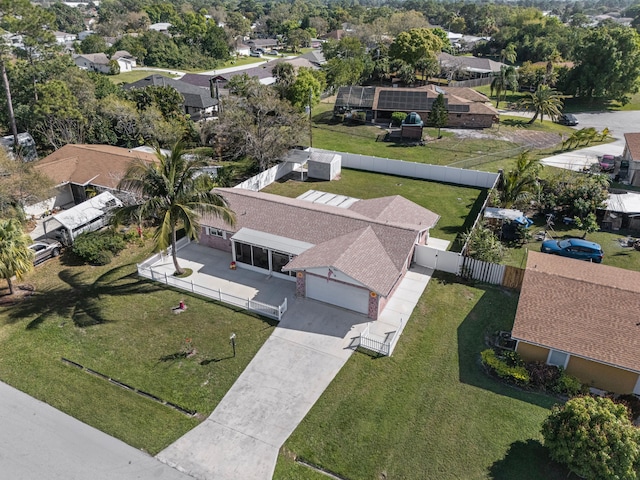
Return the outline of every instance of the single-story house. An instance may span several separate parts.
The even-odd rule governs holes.
[[[540,361],[563,368],[589,386],[617,393],[631,393],[640,394],[640,323],[637,315],[640,310],[640,272],[622,269],[533,251],[529,251],[527,263],[511,338],[517,341],[516,350],[525,361]]]
[[[606,205],[601,222],[601,228],[604,230],[612,230],[616,231],[622,229],[640,231],[640,194],[626,191],[615,191],[610,193],[605,201]]]
[[[67,43],[73,42],[76,40],[77,36],[74,34],[58,31],[54,31],[53,34],[58,44],[63,45]]]
[[[470,88],[462,87],[440,87],[433,85],[427,85],[422,87],[412,88],[371,87],[348,86],[339,88],[334,108],[334,113],[343,113],[353,110],[366,111],[368,120],[377,121],[390,121],[393,112],[403,112],[408,113],[415,112],[429,124],[428,115],[435,100],[442,92],[448,113],[447,127],[480,128],[488,128],[499,119],[499,112],[489,103],[489,99],[484,95]]]
[[[262,39],[252,39],[248,40],[244,43],[249,46],[252,51],[256,49],[269,50],[273,48],[277,48],[280,44],[278,38],[266,38]]]
[[[80,69],[97,72],[105,74],[109,74],[111,69],[109,62],[111,61],[105,53],[93,53],[91,54],[79,54],[73,55],[74,62]]]
[[[437,56],[440,66],[446,77],[452,80],[466,80],[470,79],[491,77],[496,74],[500,73],[502,67],[507,65],[487,58],[468,56],[455,56],[445,52],[442,52]]]
[[[120,66],[121,72],[130,71],[137,66],[137,62],[135,57],[127,51],[123,50],[119,50],[114,53],[110,58],[117,61]]]
[[[58,188],[56,196],[40,204],[42,211],[82,203],[93,194],[107,191],[115,194],[120,197],[126,197],[116,188],[134,159],[140,159],[150,162],[156,162],[158,158],[154,154],[106,145],[67,144],[46,157],[34,163],[34,169],[52,180]],[[35,215],[39,212],[29,211]]]
[[[626,180],[628,180],[632,186],[640,186],[640,133],[624,133],[625,145],[621,161],[621,165],[617,169],[620,174],[620,170],[628,169],[628,174]]]
[[[235,53],[238,55],[249,56],[251,52],[251,46],[247,45],[243,43],[240,42],[235,44]]]
[[[291,281],[296,294],[335,305],[364,314],[376,320],[411,264],[415,245],[425,243],[430,229],[438,222],[438,215],[400,196],[387,197],[343,203],[344,208],[237,188],[217,188],[213,190],[222,196],[236,215],[236,224],[231,226],[218,218],[207,216],[201,217],[202,231],[200,237],[200,244],[229,252],[229,261],[239,268],[246,268]]]
[[[195,86],[180,80],[173,79],[157,74],[153,74],[138,81],[122,86],[127,90],[135,88],[145,88],[149,86],[168,86],[173,88],[181,94],[184,99],[183,106],[185,113],[190,115],[192,119],[196,121],[206,117],[211,116],[217,111],[218,100],[212,97],[210,89]]]
[[[151,30],[157,31],[164,34],[169,35],[169,30],[172,26],[172,24],[168,22],[160,22],[149,25],[148,29]]]

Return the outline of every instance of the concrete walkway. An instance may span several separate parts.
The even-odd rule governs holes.
[[[289,309],[277,327],[208,419],[157,455],[158,459],[198,479],[233,480],[241,479],[266,480],[272,478],[279,450],[352,354],[354,341],[369,323],[373,335],[385,335],[396,330],[400,334],[431,277],[431,270],[418,267],[408,272],[377,322],[372,322],[364,316],[309,299],[289,297]],[[201,247],[189,246],[179,252],[179,257],[194,263],[191,267],[201,275],[200,281],[207,281],[204,272],[212,276],[211,282],[221,281],[212,277],[221,273],[227,283],[235,273],[199,265]],[[256,292],[263,289],[255,285]]]

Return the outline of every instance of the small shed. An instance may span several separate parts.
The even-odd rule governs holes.
[[[52,236],[60,241],[67,246],[72,244],[75,238],[81,233],[98,230],[107,224],[109,219],[109,212],[114,209],[123,205],[121,201],[109,192],[104,192],[71,208],[63,211],[47,219],[43,222],[43,226],[46,237]]]
[[[616,193],[610,193],[608,198],[605,200],[606,208],[601,224],[602,230],[614,230],[627,229],[636,231],[640,230],[640,194],[631,192],[618,192]]]
[[[313,178],[323,180],[333,180],[341,174],[341,155],[329,153],[312,152],[307,164],[308,170],[308,178]]]

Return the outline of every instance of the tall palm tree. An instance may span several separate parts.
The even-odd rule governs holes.
[[[515,91],[518,87],[518,77],[517,70],[512,66],[502,66],[500,71],[501,72],[495,75],[490,85],[490,95],[493,95],[494,91],[496,92],[496,108],[499,107],[500,100],[504,98],[507,90]]]
[[[542,122],[545,115],[546,115],[553,119],[560,115],[563,106],[563,102],[558,93],[547,85],[539,84],[535,92],[531,93],[521,101],[521,107],[527,110],[533,110],[535,113],[531,120],[527,123],[532,124],[540,115],[540,121]]]
[[[26,273],[33,268],[33,252],[28,248],[32,241],[24,232],[20,223],[17,219],[0,220],[0,277],[7,279],[10,295],[13,295],[14,291],[12,277],[16,276],[19,280],[25,272]]]
[[[516,161],[516,168],[504,174],[500,195],[501,207],[509,208],[517,203],[522,203],[528,201],[539,190],[539,182],[538,177],[542,166],[537,159],[530,156],[528,152],[523,152],[518,157]]]
[[[147,218],[158,222],[154,237],[158,249],[162,250],[171,245],[173,261],[177,276],[184,273],[178,262],[176,248],[176,232],[178,226],[182,226],[190,239],[197,239],[200,231],[199,216],[207,214],[221,218],[230,225],[235,224],[235,216],[221,196],[210,191],[204,182],[197,180],[197,171],[207,165],[204,160],[186,157],[183,143],[179,141],[167,155],[156,149],[157,163],[149,163],[139,160],[133,162],[119,183],[119,188],[134,194],[139,200],[136,204],[124,207],[116,212],[115,219],[120,220],[136,218]]]

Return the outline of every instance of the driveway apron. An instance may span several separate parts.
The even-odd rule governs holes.
[[[198,479],[234,480],[239,479],[272,479],[279,449],[294,430],[352,354],[351,342],[366,325],[366,317],[308,299],[295,299],[290,303],[288,311],[277,327],[208,419],[157,455],[158,459]]]

